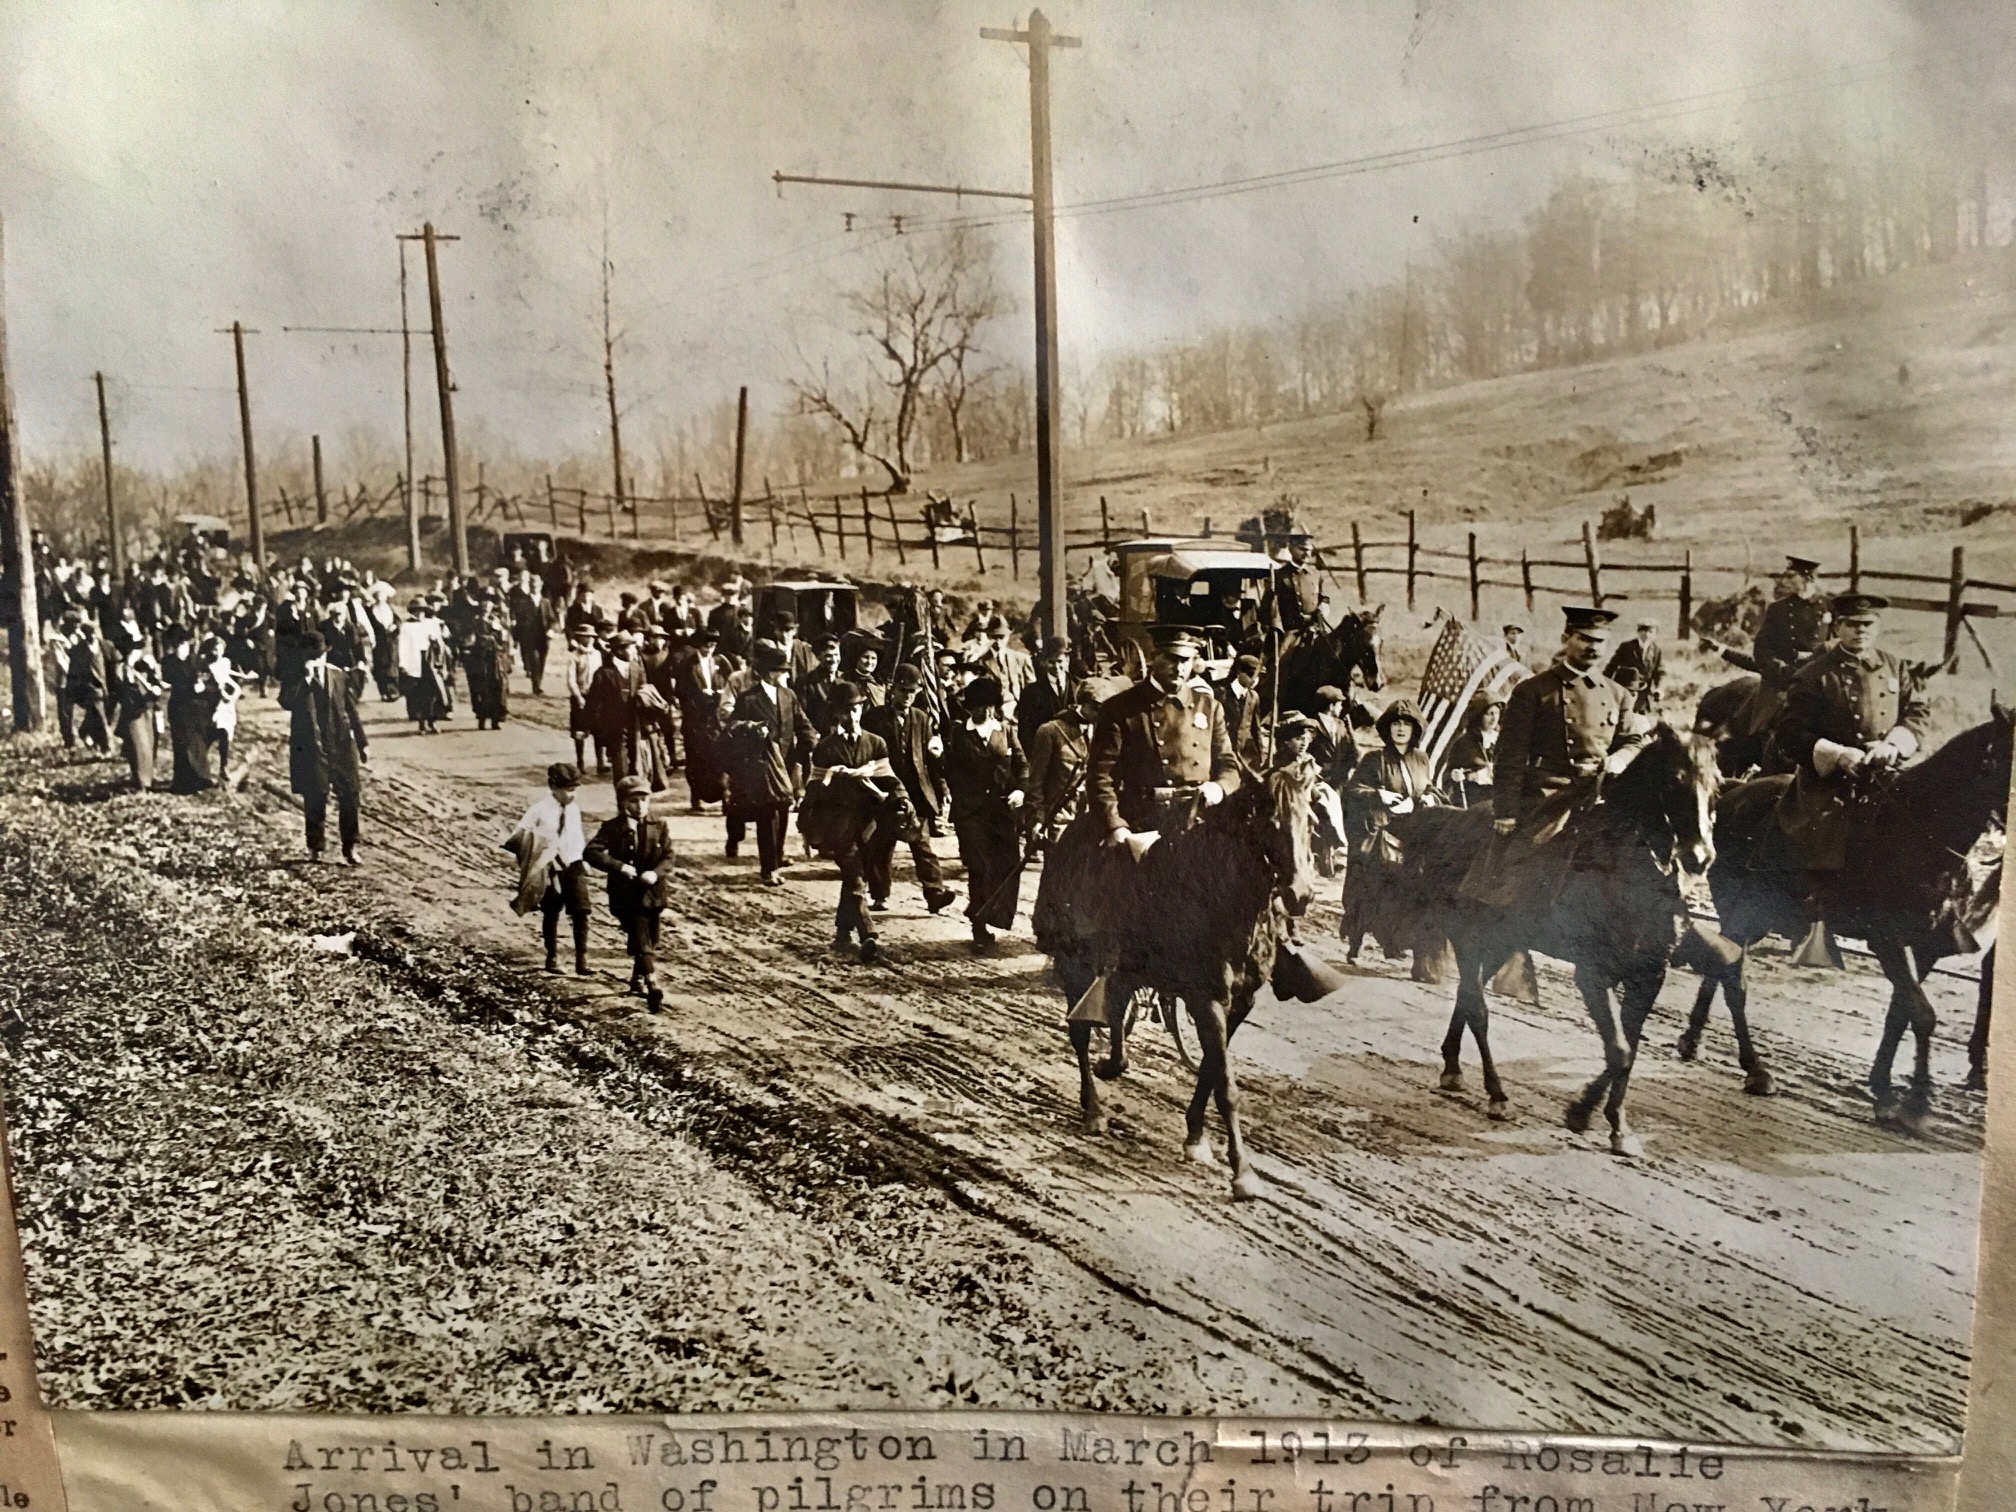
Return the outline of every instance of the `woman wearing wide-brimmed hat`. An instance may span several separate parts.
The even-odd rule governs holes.
[[[1390,915],[1386,905],[1401,858],[1398,840],[1389,833],[1388,820],[1438,802],[1427,754],[1420,749],[1425,726],[1417,705],[1404,697],[1395,700],[1375,722],[1382,746],[1358,762],[1346,794],[1347,826],[1351,832],[1351,857],[1344,885],[1342,935],[1349,945],[1348,959],[1356,962],[1364,937],[1370,933],[1387,950],[1406,948],[1405,919]]]

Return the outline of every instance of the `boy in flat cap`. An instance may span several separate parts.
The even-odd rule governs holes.
[[[567,763],[554,763],[547,770],[548,791],[532,803],[503,847],[517,855],[520,865],[519,888],[511,907],[520,915],[536,909],[541,913],[546,972],[558,974],[558,920],[564,911],[572,927],[576,976],[592,975],[586,959],[590,898],[584,859],[586,840],[581,811],[575,799],[580,782],[579,768]]]
[[[1930,715],[1914,673],[1892,655],[1876,648],[1880,612],[1889,606],[1885,598],[1852,592],[1834,598],[1831,608],[1836,644],[1801,667],[1792,679],[1771,732],[1776,754],[1793,765],[1794,778],[1777,807],[1778,822],[1809,870],[1839,870],[1844,864],[1850,782],[1856,772],[1894,768],[1918,753]]]
[[[671,873],[676,859],[667,823],[650,816],[650,787],[643,777],[629,774],[616,782],[619,814],[602,824],[582,854],[587,865],[608,874],[607,893],[611,912],[623,929],[633,965],[629,991],[643,993],[650,1012],[661,1008],[664,996],[654,977],[662,911],[669,902]]]

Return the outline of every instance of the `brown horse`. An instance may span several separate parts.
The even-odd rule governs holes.
[[[1081,1005],[1095,982],[1101,982],[1105,1007],[1098,1021],[1070,1021],[1069,1030],[1080,1073],[1082,1115],[1088,1132],[1105,1131],[1096,1080],[1116,1078],[1125,1068],[1126,1006],[1142,986],[1181,1000],[1195,1028],[1199,1052],[1195,1087],[1187,1111],[1185,1150],[1200,1163],[1216,1163],[1206,1128],[1207,1109],[1214,1102],[1225,1129],[1234,1198],[1255,1198],[1264,1185],[1247,1162],[1228,1041],[1251,1012],[1257,990],[1268,981],[1292,919],[1304,913],[1314,893],[1311,799],[1317,773],[1306,761],[1250,778],[1190,829],[1160,839],[1139,858],[1107,846],[1096,822],[1080,817],[1047,856],[1032,920],[1038,944],[1048,953],[1068,1004]],[[1093,1032],[1104,1024],[1109,1057],[1094,1070],[1090,1050]]]
[[[2005,824],[2012,759],[2012,712],[1997,702],[1986,722],[1963,731],[1917,765],[1864,784],[1850,802],[1845,865],[1837,872],[1805,873],[1788,866],[1776,832],[1775,810],[1789,777],[1762,778],[1731,788],[1717,823],[1718,862],[1708,873],[1722,934],[1744,950],[1773,932],[1798,940],[1821,918],[1835,933],[1866,940],[1893,990],[1869,1083],[1879,1122],[1917,1131],[1930,1113],[1929,1044],[1937,1017],[1920,985],[1940,958],[1968,951],[1999,895],[1999,866],[1984,874],[1969,856],[1992,826]],[[1892,1089],[1892,1066],[1907,1026],[1917,1041],[1911,1092],[1900,1099]],[[1719,978],[1733,1013],[1742,1013],[1747,997],[1741,956]],[[1709,977],[1696,1002],[1703,1015],[1717,979]],[[1985,1013],[1977,1024],[1985,1048]]]
[[[1575,1132],[1586,1130],[1600,1101],[1610,1125],[1612,1152],[1631,1157],[1643,1152],[1627,1121],[1623,1104],[1642,1029],[1661,987],[1686,914],[1679,873],[1704,871],[1713,861],[1712,814],[1718,780],[1711,748],[1661,724],[1628,766],[1602,789],[1602,801],[1578,813],[1561,842],[1569,847],[1558,882],[1504,908],[1463,895],[1460,882],[1492,836],[1491,814],[1483,810],[1429,809],[1391,822],[1404,851],[1402,887],[1423,918],[1440,917],[1456,953],[1458,981],[1454,1011],[1443,1044],[1442,1090],[1461,1088],[1460,1050],[1466,1027],[1476,1041],[1492,1119],[1508,1117],[1508,1100],[1490,1054],[1487,983],[1518,949],[1537,950],[1573,964],[1576,983],[1604,1045],[1605,1069],[1568,1108],[1566,1122]]]

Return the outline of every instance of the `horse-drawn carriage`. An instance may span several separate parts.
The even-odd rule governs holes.
[[[783,614],[794,616],[800,639],[810,641],[828,633],[846,640],[858,627],[858,590],[855,585],[838,579],[786,579],[763,585],[757,591],[755,610],[755,633],[760,637],[775,638],[777,622]]]

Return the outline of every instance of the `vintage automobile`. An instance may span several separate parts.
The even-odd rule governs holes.
[[[1137,646],[1143,660],[1152,648],[1154,626],[1180,624],[1197,628],[1209,646],[1203,657],[1213,678],[1226,675],[1243,639],[1256,631],[1277,564],[1271,557],[1226,538],[1177,538],[1155,537],[1123,542],[1112,548],[1119,588],[1115,634],[1122,645]]]
[[[209,547],[228,550],[232,541],[229,523],[218,516],[202,514],[185,514],[176,517],[175,523],[183,529],[186,539],[193,539]]]
[[[497,565],[510,565],[515,555],[521,557],[524,563],[537,572],[542,565],[559,559],[559,543],[551,531],[536,530],[505,533],[499,537]]]
[[[828,633],[846,639],[858,626],[858,590],[854,585],[837,579],[786,579],[764,584],[756,592],[754,627],[758,638],[772,638],[779,613],[787,612],[795,616],[800,640],[810,641]]]

